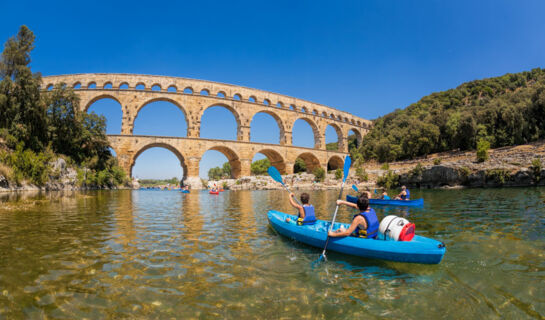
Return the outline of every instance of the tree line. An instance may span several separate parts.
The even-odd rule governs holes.
[[[363,139],[362,144],[353,154],[357,157],[362,157],[367,160],[374,159],[383,162],[416,158],[433,153],[454,150],[474,150],[478,144],[488,144],[494,148],[522,144],[545,138],[545,69],[536,68],[528,71],[464,83],[456,88],[441,92],[431,94],[402,110],[398,109],[375,120],[373,128]]]
[[[12,169],[15,180],[28,179],[39,185],[43,185],[51,174],[51,169],[45,164],[60,155],[81,170],[78,174],[81,183],[96,186],[111,186],[123,183],[126,178],[125,173],[116,165],[116,161],[110,152],[106,132],[106,119],[102,116],[80,112],[79,99],[72,89],[63,84],[58,84],[50,91],[43,91],[41,73],[32,73],[30,66],[31,60],[31,52],[34,48],[35,36],[26,26],[22,26],[15,37],[10,38],[5,44],[0,61],[0,137],[8,149],[0,152],[0,161]]]

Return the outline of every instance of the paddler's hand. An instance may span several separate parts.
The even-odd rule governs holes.
[[[336,203],[338,205],[342,205],[343,204],[343,200],[337,200]]]
[[[336,233],[332,231],[329,231],[328,234],[328,236],[333,237],[335,237]]]

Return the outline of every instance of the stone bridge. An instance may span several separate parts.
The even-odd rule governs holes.
[[[216,150],[224,154],[231,164],[233,177],[248,176],[252,159],[256,153],[263,153],[279,171],[285,174],[293,172],[293,166],[297,158],[302,158],[310,169],[320,166],[325,169],[342,167],[344,157],[348,152],[348,135],[351,130],[359,142],[372,126],[370,121],[327,106],[283,95],[245,87],[208,81],[173,77],[126,74],[75,74],[43,77],[43,83],[46,90],[51,90],[54,85],[61,83],[74,88],[80,99],[80,109],[85,112],[96,101],[106,98],[116,100],[122,107],[121,135],[109,135],[111,146],[115,151],[120,165],[132,176],[132,168],[137,157],[144,151],[153,147],[163,147],[173,152],[179,159],[189,183],[199,185],[199,163],[202,156],[207,150]],[[134,122],[142,108],[155,101],[167,101],[177,106],[184,114],[187,126],[186,138],[133,135]],[[237,141],[216,140],[200,138],[201,119],[206,109],[216,106],[224,107],[234,115],[237,123]],[[250,141],[250,125],[253,118],[258,113],[266,113],[274,118],[280,131],[279,144],[256,143]],[[314,148],[305,148],[292,145],[292,127],[298,119],[304,120],[312,129],[314,136]],[[326,150],[325,141],[325,129],[331,125],[336,131],[338,138],[338,150]]]

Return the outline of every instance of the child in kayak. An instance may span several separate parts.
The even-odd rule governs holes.
[[[291,193],[289,199],[290,203],[294,208],[298,209],[298,217],[297,222],[296,220],[297,225],[310,224],[314,224],[316,220],[314,211],[314,207],[309,203],[309,195],[306,193],[302,193],[300,197],[301,202],[302,206],[298,204],[298,203],[294,201],[295,194]],[[290,218],[286,218],[286,222],[290,222]]]
[[[348,229],[341,228],[335,231],[331,231],[327,234],[331,237],[343,237],[351,235],[351,236],[360,237],[371,239],[375,239],[377,235],[379,226],[379,222],[375,212],[372,208],[369,207],[369,200],[365,195],[361,195],[357,200],[356,204],[341,200],[337,200],[337,205],[345,205],[359,210],[359,213],[353,216],[352,223]]]
[[[391,199],[388,195],[386,189],[381,190],[383,191],[380,199],[385,200],[391,200]]]
[[[410,200],[410,191],[405,187],[407,186],[403,186],[402,185],[400,194],[396,196],[395,200]]]

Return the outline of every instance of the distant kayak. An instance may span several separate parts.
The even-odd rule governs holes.
[[[421,236],[415,235],[411,241],[401,241],[381,240],[381,235],[379,234],[378,239],[369,239],[349,236],[347,237],[331,237],[328,246],[328,250],[346,254],[368,258],[404,262],[428,264],[437,264],[441,262],[446,250],[444,244],[439,241]],[[272,210],[268,212],[268,220],[272,227],[280,234],[317,248],[323,249],[325,244],[330,223],[322,220],[317,220],[315,224],[299,226],[293,222],[298,217],[277,211]],[[333,229],[335,230],[341,227],[348,228],[349,224],[335,223]],[[288,217],[293,221],[285,222]]]
[[[209,191],[209,195],[210,194],[218,195],[219,193],[219,191]]]
[[[410,200],[391,200],[373,199],[369,199],[369,203],[372,205],[384,205],[405,206],[423,206],[424,204],[424,200],[425,199],[421,198],[420,199]],[[354,203],[358,202],[357,201],[357,197],[349,195],[346,196],[346,201]]]
[[[188,190],[181,190],[182,193],[190,193],[190,191]]]

